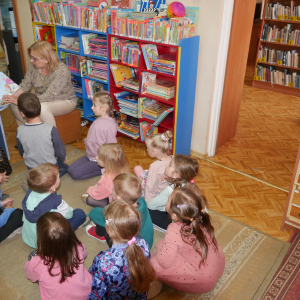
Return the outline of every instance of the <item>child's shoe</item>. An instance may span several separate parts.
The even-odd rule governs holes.
[[[86,203],[88,195],[89,194],[84,194],[81,196],[81,200]]]
[[[96,234],[96,226],[88,225],[86,227],[86,231],[87,235],[88,235],[102,242],[105,242],[106,240],[104,236],[101,236],[101,237]]]
[[[22,232],[22,227],[19,227],[19,228],[12,232],[7,238],[8,239],[12,238],[13,237],[17,234],[21,234]]]

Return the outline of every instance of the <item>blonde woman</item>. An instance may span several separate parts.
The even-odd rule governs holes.
[[[28,92],[34,87],[34,94],[38,97],[41,104],[41,115],[40,115],[42,122],[56,126],[54,116],[64,115],[74,110],[76,106],[77,98],[71,82],[71,75],[69,70],[66,65],[59,61],[59,57],[48,42],[42,41],[35,43],[28,48],[28,53],[30,57],[30,64],[29,64],[24,78],[19,86],[21,87],[12,95],[6,95],[2,97],[4,101],[11,104],[10,107],[12,113],[19,127],[27,121],[22,118],[17,106],[17,99],[23,92]]]

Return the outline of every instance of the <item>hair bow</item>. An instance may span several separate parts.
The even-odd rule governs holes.
[[[194,182],[193,178],[192,180],[190,180],[191,183],[195,183]]]
[[[166,142],[168,142],[168,140],[164,133],[162,134],[161,135],[161,139]]]
[[[132,239],[128,241],[129,246],[130,245],[133,244],[136,240],[135,236],[134,238],[133,236]]]
[[[187,206],[184,204],[179,204],[178,203],[177,208],[181,208]]]

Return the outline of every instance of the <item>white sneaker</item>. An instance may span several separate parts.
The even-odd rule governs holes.
[[[22,232],[22,227],[19,227],[19,228],[12,232],[7,238],[8,239],[12,238],[13,237],[17,234],[21,234]]]
[[[166,233],[167,230],[164,229],[154,224],[153,225],[154,229],[161,232]]]
[[[84,194],[81,196],[81,200],[86,203],[87,197],[90,195],[86,194]]]

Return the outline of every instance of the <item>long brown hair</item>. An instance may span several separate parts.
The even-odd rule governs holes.
[[[52,276],[56,276],[60,274],[52,274],[52,271],[56,263],[59,263],[61,278],[59,282],[62,283],[69,277],[73,276],[79,268],[80,264],[84,261],[79,258],[77,247],[83,245],[77,238],[68,220],[66,219],[60,214],[56,212],[47,212],[40,217],[37,222],[37,253],[44,261],[44,265],[49,266],[48,272]]]
[[[116,143],[113,143],[109,144],[104,144],[99,147],[97,154],[98,154],[98,158],[104,162],[105,166],[105,172],[106,174],[110,174],[113,178],[122,173],[130,173],[130,169],[123,149],[121,145]]]
[[[140,215],[137,209],[123,201],[118,200],[114,200],[107,208],[105,211],[106,224],[106,228],[111,239],[120,243],[126,243],[139,234],[141,226],[141,220]],[[132,288],[139,293],[149,291],[150,283],[156,279],[155,271],[139,246],[133,243],[126,248],[126,257],[128,261],[128,265]]]
[[[189,156],[182,154],[177,154],[172,158],[171,165],[173,162],[175,171],[179,174],[180,178],[176,178],[172,179],[172,183],[175,185],[174,189],[184,186],[188,188],[194,192],[199,198],[201,201],[201,205],[204,206],[208,206],[208,202],[207,200],[202,194],[200,190],[196,184],[194,182],[194,178],[198,175],[199,169],[199,165],[197,160]]]
[[[170,200],[170,206],[169,213],[170,215],[174,214],[178,217],[178,221],[182,223],[181,232],[181,236],[184,242],[190,245],[192,245],[196,252],[198,252],[201,257],[199,268],[203,262],[204,263],[207,257],[209,244],[213,244],[216,252],[218,249],[218,245],[214,233],[214,229],[212,225],[210,220],[210,216],[205,212],[204,208],[201,203],[199,196],[190,189],[185,187],[179,187],[173,191],[169,198]],[[207,239],[207,235],[208,235],[210,239]]]

